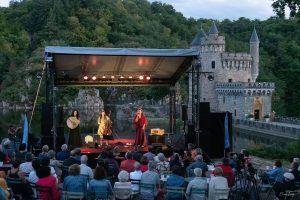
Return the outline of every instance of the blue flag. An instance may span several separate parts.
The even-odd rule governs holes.
[[[230,142],[229,135],[228,120],[228,112],[226,112],[226,114],[224,124],[225,129],[224,132],[224,148],[226,149],[230,148]]]
[[[23,130],[23,134],[22,143],[26,144],[26,149],[28,145],[28,122],[26,113],[25,112],[24,121]]]

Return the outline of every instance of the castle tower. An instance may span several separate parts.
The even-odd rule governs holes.
[[[252,70],[251,72],[252,82],[255,82],[257,77],[259,73],[259,40],[256,31],[255,27],[254,26],[251,37],[249,43],[250,41],[250,53],[253,59],[252,64]]]

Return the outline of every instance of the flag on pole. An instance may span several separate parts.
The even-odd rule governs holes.
[[[228,112],[226,112],[224,124],[225,129],[224,132],[224,148],[226,149],[230,148],[230,142],[229,135],[228,120]]]
[[[25,112],[24,119],[23,130],[23,134],[22,143],[26,144],[26,149],[28,145],[28,122],[26,113]]]

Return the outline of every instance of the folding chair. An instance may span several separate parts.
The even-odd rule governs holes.
[[[141,199],[154,199],[155,197],[155,193],[154,195],[155,189],[155,185],[153,184],[144,183],[140,183],[140,193]]]
[[[198,199],[206,199],[207,197],[207,193],[208,193],[207,189],[203,189],[195,187],[192,187],[191,190],[189,197],[193,196],[193,198],[194,200],[196,196],[197,198]]]
[[[109,196],[108,192],[93,191],[89,191],[87,196],[87,200],[109,200]]]
[[[228,199],[230,188],[225,188],[227,189],[215,189],[214,192],[215,196],[219,197],[218,198],[218,200],[223,200]]]
[[[23,186],[24,184],[25,186],[25,184],[22,179],[18,178],[9,177],[9,175],[6,179],[8,187],[10,188],[11,193],[13,197],[18,199],[22,199],[22,193],[21,195],[20,191],[16,191],[19,190],[17,189]]]
[[[183,187],[167,186],[166,189],[166,199],[168,200],[177,199],[175,200],[179,199],[184,200],[185,198],[185,188]]]
[[[85,196],[83,192],[76,192],[62,191],[62,195],[61,200],[82,200],[86,197]]]
[[[114,194],[116,199],[123,199],[123,198],[128,196],[130,200],[131,198],[132,191],[131,188],[113,188]]]

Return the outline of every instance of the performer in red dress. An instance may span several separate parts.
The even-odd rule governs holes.
[[[147,137],[145,133],[145,128],[148,123],[148,122],[143,112],[142,108],[138,108],[138,109],[134,118],[133,121],[136,127],[136,132],[134,145],[142,146],[146,146],[147,144]]]

